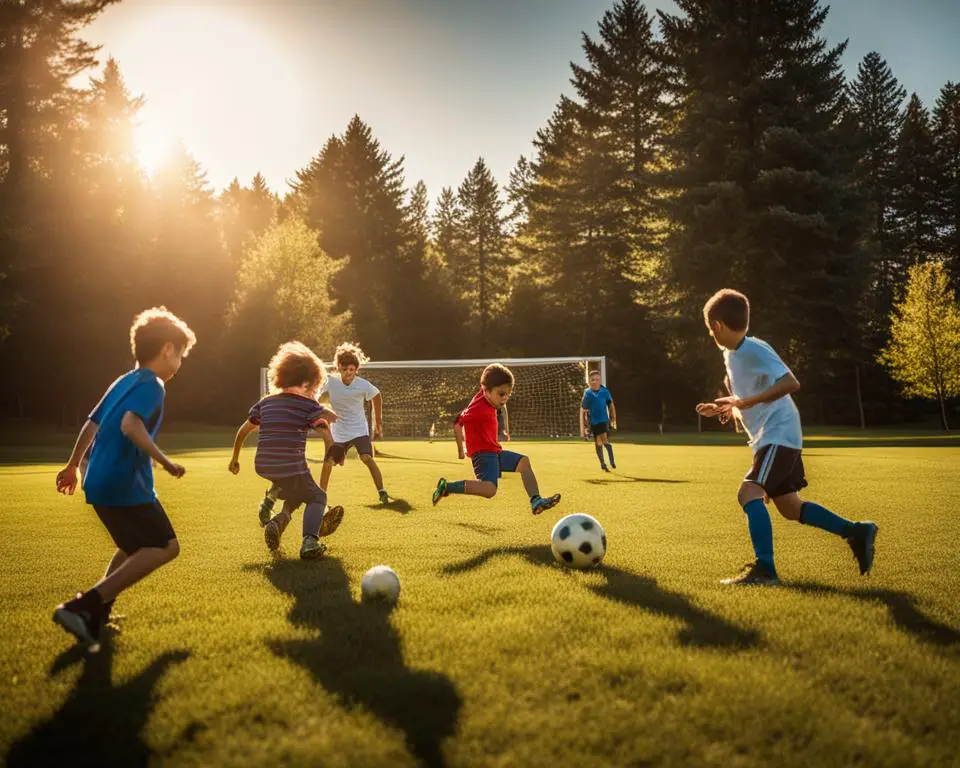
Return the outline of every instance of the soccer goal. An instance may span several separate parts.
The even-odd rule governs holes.
[[[382,393],[386,437],[427,438],[452,436],[454,418],[469,402],[478,390],[481,371],[493,360],[485,359],[372,361],[363,365],[359,374],[375,384]],[[602,383],[606,384],[606,356],[589,357],[509,358],[497,360],[511,368],[516,380],[513,394],[508,404],[511,437],[567,437],[580,435],[580,402],[591,370],[600,370]],[[268,393],[267,368],[261,370],[261,394]]]

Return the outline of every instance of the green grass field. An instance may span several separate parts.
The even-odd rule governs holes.
[[[354,457],[334,473],[330,499],[348,509],[323,561],[298,561],[299,514],[287,533],[284,556],[273,560],[264,546],[255,510],[266,484],[254,475],[249,445],[239,478],[226,473],[226,434],[198,441],[170,434],[162,446],[189,446],[178,458],[189,469],[185,479],[158,478],[159,491],[181,539],[182,557],[116,601],[125,621],[100,653],[86,658],[49,619],[54,605],[95,581],[112,553],[109,538],[81,497],[59,498],[52,489],[56,465],[31,463],[25,448],[0,468],[0,600],[4,629],[0,649],[0,753],[9,765],[454,766],[603,765],[616,766],[956,766],[960,749],[960,447],[958,441],[817,439],[805,451],[810,497],[851,518],[871,518],[881,525],[874,573],[861,579],[846,543],[820,531],[773,519],[781,588],[732,590],[717,583],[752,557],[746,526],[734,494],[751,456],[747,447],[690,439],[617,445],[618,472],[602,475],[590,445],[570,442],[515,443],[510,447],[530,454],[544,492],[563,492],[561,506],[539,518],[530,515],[519,477],[505,477],[497,499],[448,498],[434,510],[428,497],[439,475],[455,480],[469,473],[451,443],[386,442],[380,463],[392,494],[405,502],[381,509],[366,470]],[[600,571],[570,572],[551,561],[548,533],[559,516],[579,511],[595,514],[606,527],[610,549]],[[392,566],[402,578],[402,599],[393,611],[359,603],[359,577],[378,562]]]

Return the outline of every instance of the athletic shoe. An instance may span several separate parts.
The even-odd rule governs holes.
[[[100,631],[100,619],[89,612],[75,609],[68,603],[59,605],[55,610],[53,616],[53,621],[75,637],[91,653],[97,653],[100,649],[99,635]]]
[[[284,520],[281,512],[276,515],[268,522],[264,528],[264,536],[266,544],[269,550],[274,551],[279,548],[281,537],[290,518]]]
[[[335,532],[341,523],[344,515],[344,508],[341,506],[335,506],[327,509],[324,513],[318,535],[322,537],[328,536]]]
[[[391,499],[388,492],[384,489],[379,492],[379,497],[380,503],[385,505],[389,503]]]
[[[442,497],[446,496],[447,481],[441,477],[432,495],[432,502],[435,507]]]
[[[737,576],[721,580],[720,584],[736,586],[754,585],[767,586],[779,585],[780,581],[775,572],[771,571],[768,567],[758,562],[752,562],[745,565],[743,569]]]
[[[616,469],[617,468],[615,462],[611,460],[610,465],[610,466],[612,469]]]
[[[878,525],[871,521],[864,521],[855,523],[847,541],[858,563],[861,576],[866,574],[872,569],[875,551],[875,541],[878,531]]]
[[[305,560],[316,559],[320,558],[326,550],[326,545],[321,542],[314,536],[308,535],[304,536],[302,546],[300,552],[300,558]]]
[[[610,469],[605,465],[607,464],[601,464],[601,468],[603,472],[605,472],[609,473],[610,471]]]
[[[259,520],[261,527],[265,527],[270,520],[275,503],[276,500],[269,496],[268,492],[259,506]]]
[[[541,497],[536,498],[531,504],[533,514],[537,515],[556,506],[561,501],[561,494],[556,494],[547,498]]]

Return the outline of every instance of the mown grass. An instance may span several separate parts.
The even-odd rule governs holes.
[[[96,581],[111,552],[110,540],[81,498],[64,499],[53,492],[54,465],[23,463],[0,466],[0,598],[6,631],[0,643],[0,751],[10,765],[522,765],[906,766],[955,765],[960,746],[960,561],[960,446],[900,447],[877,440],[855,447],[845,436],[815,441],[805,454],[811,497],[849,517],[875,519],[881,527],[875,573],[861,579],[846,544],[822,532],[773,520],[782,588],[731,590],[716,583],[751,558],[745,523],[734,496],[750,455],[743,446],[618,444],[616,474],[599,474],[591,446],[581,443],[516,443],[510,447],[530,453],[544,492],[563,492],[562,506],[540,518],[530,516],[518,477],[506,477],[496,500],[449,498],[433,509],[428,498],[437,477],[466,477],[470,464],[456,461],[453,443],[387,442],[380,463],[397,505],[381,509],[365,468],[353,458],[334,474],[330,502],[345,504],[348,515],[319,563],[297,561],[299,515],[288,533],[283,557],[273,560],[263,545],[255,510],[265,484],[253,474],[249,448],[239,478],[226,473],[227,451],[185,441],[179,458],[189,470],[184,479],[159,478],[160,493],[181,539],[182,557],[120,598],[116,610],[128,616],[100,654],[85,658],[49,620],[53,605]],[[611,549],[598,572],[571,573],[551,561],[548,532],[559,515],[586,510],[605,524]],[[394,611],[359,603],[359,579],[367,567],[389,563],[402,577],[402,597]]]

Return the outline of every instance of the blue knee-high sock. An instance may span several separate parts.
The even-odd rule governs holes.
[[[764,502],[760,499],[754,499],[746,504],[743,508],[748,520],[748,526],[757,561],[776,573],[773,554],[773,538],[771,521]]]
[[[614,458],[612,445],[609,443],[605,444],[606,449],[611,465],[615,463]]]
[[[461,494],[465,493],[465,481],[456,481],[447,483],[446,488],[446,494]]]
[[[604,464],[603,450],[600,444],[595,445],[596,453],[602,467]]]
[[[854,523],[839,516],[827,509],[813,502],[807,502],[801,503],[800,514],[800,523],[819,528],[845,538],[849,536],[853,528]]]
[[[309,535],[318,537],[326,506],[327,498],[324,492],[321,497],[306,504],[304,511],[302,523],[302,535],[305,536]]]

